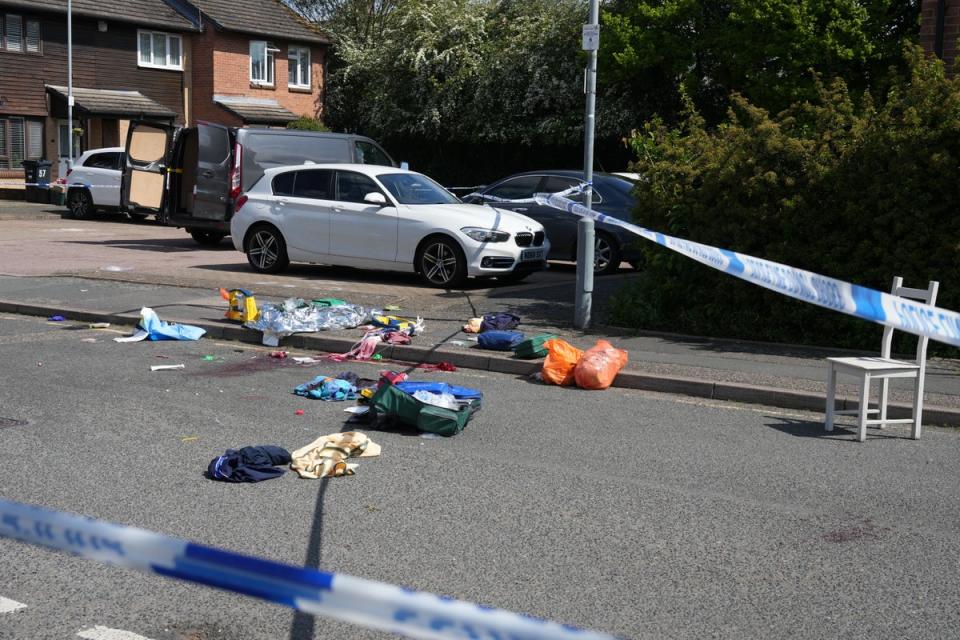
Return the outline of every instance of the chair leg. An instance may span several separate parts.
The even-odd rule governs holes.
[[[833,430],[835,402],[836,372],[832,362],[828,362],[828,371],[826,397],[825,420],[825,431],[830,432]]]
[[[858,440],[863,443],[866,439],[866,423],[868,415],[869,397],[871,377],[868,373],[864,373],[861,383],[860,396],[860,400],[858,409]]]
[[[920,439],[922,427],[923,395],[924,389],[924,380],[922,375],[918,374],[915,384],[915,392],[913,414],[912,439]]]
[[[889,378],[882,378],[881,380],[879,402],[879,418],[881,422],[877,425],[881,428],[885,428],[885,421],[887,417],[887,408],[889,385]]]

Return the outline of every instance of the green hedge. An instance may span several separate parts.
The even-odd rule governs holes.
[[[903,275],[907,286],[924,287],[929,279],[942,283],[937,305],[960,311],[960,81],[945,77],[943,65],[912,48],[907,51],[910,76],[896,79],[884,99],[876,103],[869,94],[854,98],[840,79],[818,84],[818,98],[773,116],[736,96],[725,123],[711,131],[691,108],[678,129],[653,119],[627,141],[638,156],[633,168],[646,178],[638,184],[636,222],[653,230],[784,263],[887,292],[893,275]],[[651,243],[645,243],[648,267],[612,301],[609,321],[618,325],[705,335],[860,348],[878,348],[879,326],[778,295],[708,268]]]

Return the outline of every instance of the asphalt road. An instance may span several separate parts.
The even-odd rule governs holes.
[[[318,374],[351,370],[370,376],[378,366],[354,363],[304,367],[267,357],[261,348],[212,341],[115,344],[111,330],[76,329],[41,319],[4,315],[0,319],[3,383],[0,388],[0,495],[277,560],[394,583],[635,638],[946,638],[960,628],[960,520],[958,512],[960,433],[931,427],[920,441],[905,440],[906,431],[893,428],[861,445],[843,430],[824,436],[820,416],[620,390],[597,392],[545,386],[511,376],[471,371],[415,375],[476,387],[485,393],[484,407],[460,436],[431,440],[412,433],[369,430],[384,453],[361,461],[356,477],[305,481],[292,474],[251,486],[217,483],[202,477],[208,461],[227,448],[274,443],[292,450],[345,427],[345,404],[309,401],[290,394],[294,386]],[[73,639],[79,631],[107,627],[155,640],[361,638],[386,636],[222,592],[112,567],[0,539],[0,639]],[[150,365],[181,363],[185,370],[150,372]]]

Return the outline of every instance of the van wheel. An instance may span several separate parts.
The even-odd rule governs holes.
[[[424,241],[417,255],[416,268],[425,282],[435,287],[452,288],[461,286],[466,278],[466,260],[460,247],[454,240],[441,236],[434,236]]]
[[[252,230],[246,240],[245,251],[249,263],[255,271],[263,273],[277,273],[282,271],[288,266],[289,262],[284,240],[281,233],[275,227],[263,226]]]
[[[220,243],[227,234],[221,233],[194,229],[188,231],[192,237],[198,244],[206,246],[214,246]]]
[[[68,207],[73,218],[78,219],[88,218],[92,216],[94,212],[94,205],[89,193],[84,189],[72,189],[68,195]]]

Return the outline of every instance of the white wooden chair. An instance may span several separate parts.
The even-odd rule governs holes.
[[[833,431],[834,415],[858,415],[858,439],[865,442],[867,425],[902,424],[912,423],[912,439],[919,439],[921,434],[924,380],[928,338],[919,336],[917,345],[916,358],[914,362],[891,359],[891,348],[894,329],[888,326],[883,331],[880,357],[841,357],[827,358],[828,366],[825,431]],[[915,378],[912,418],[887,419],[888,384],[890,378]],[[860,377],[860,392],[858,409],[835,411],[836,382],[838,373]],[[891,291],[892,295],[918,300],[931,305],[935,305],[939,282],[930,281],[927,290],[902,287],[902,277],[894,277]],[[881,379],[880,395],[877,409],[869,409],[869,398],[872,379]],[[878,414],[879,419],[868,419],[868,414]]]

